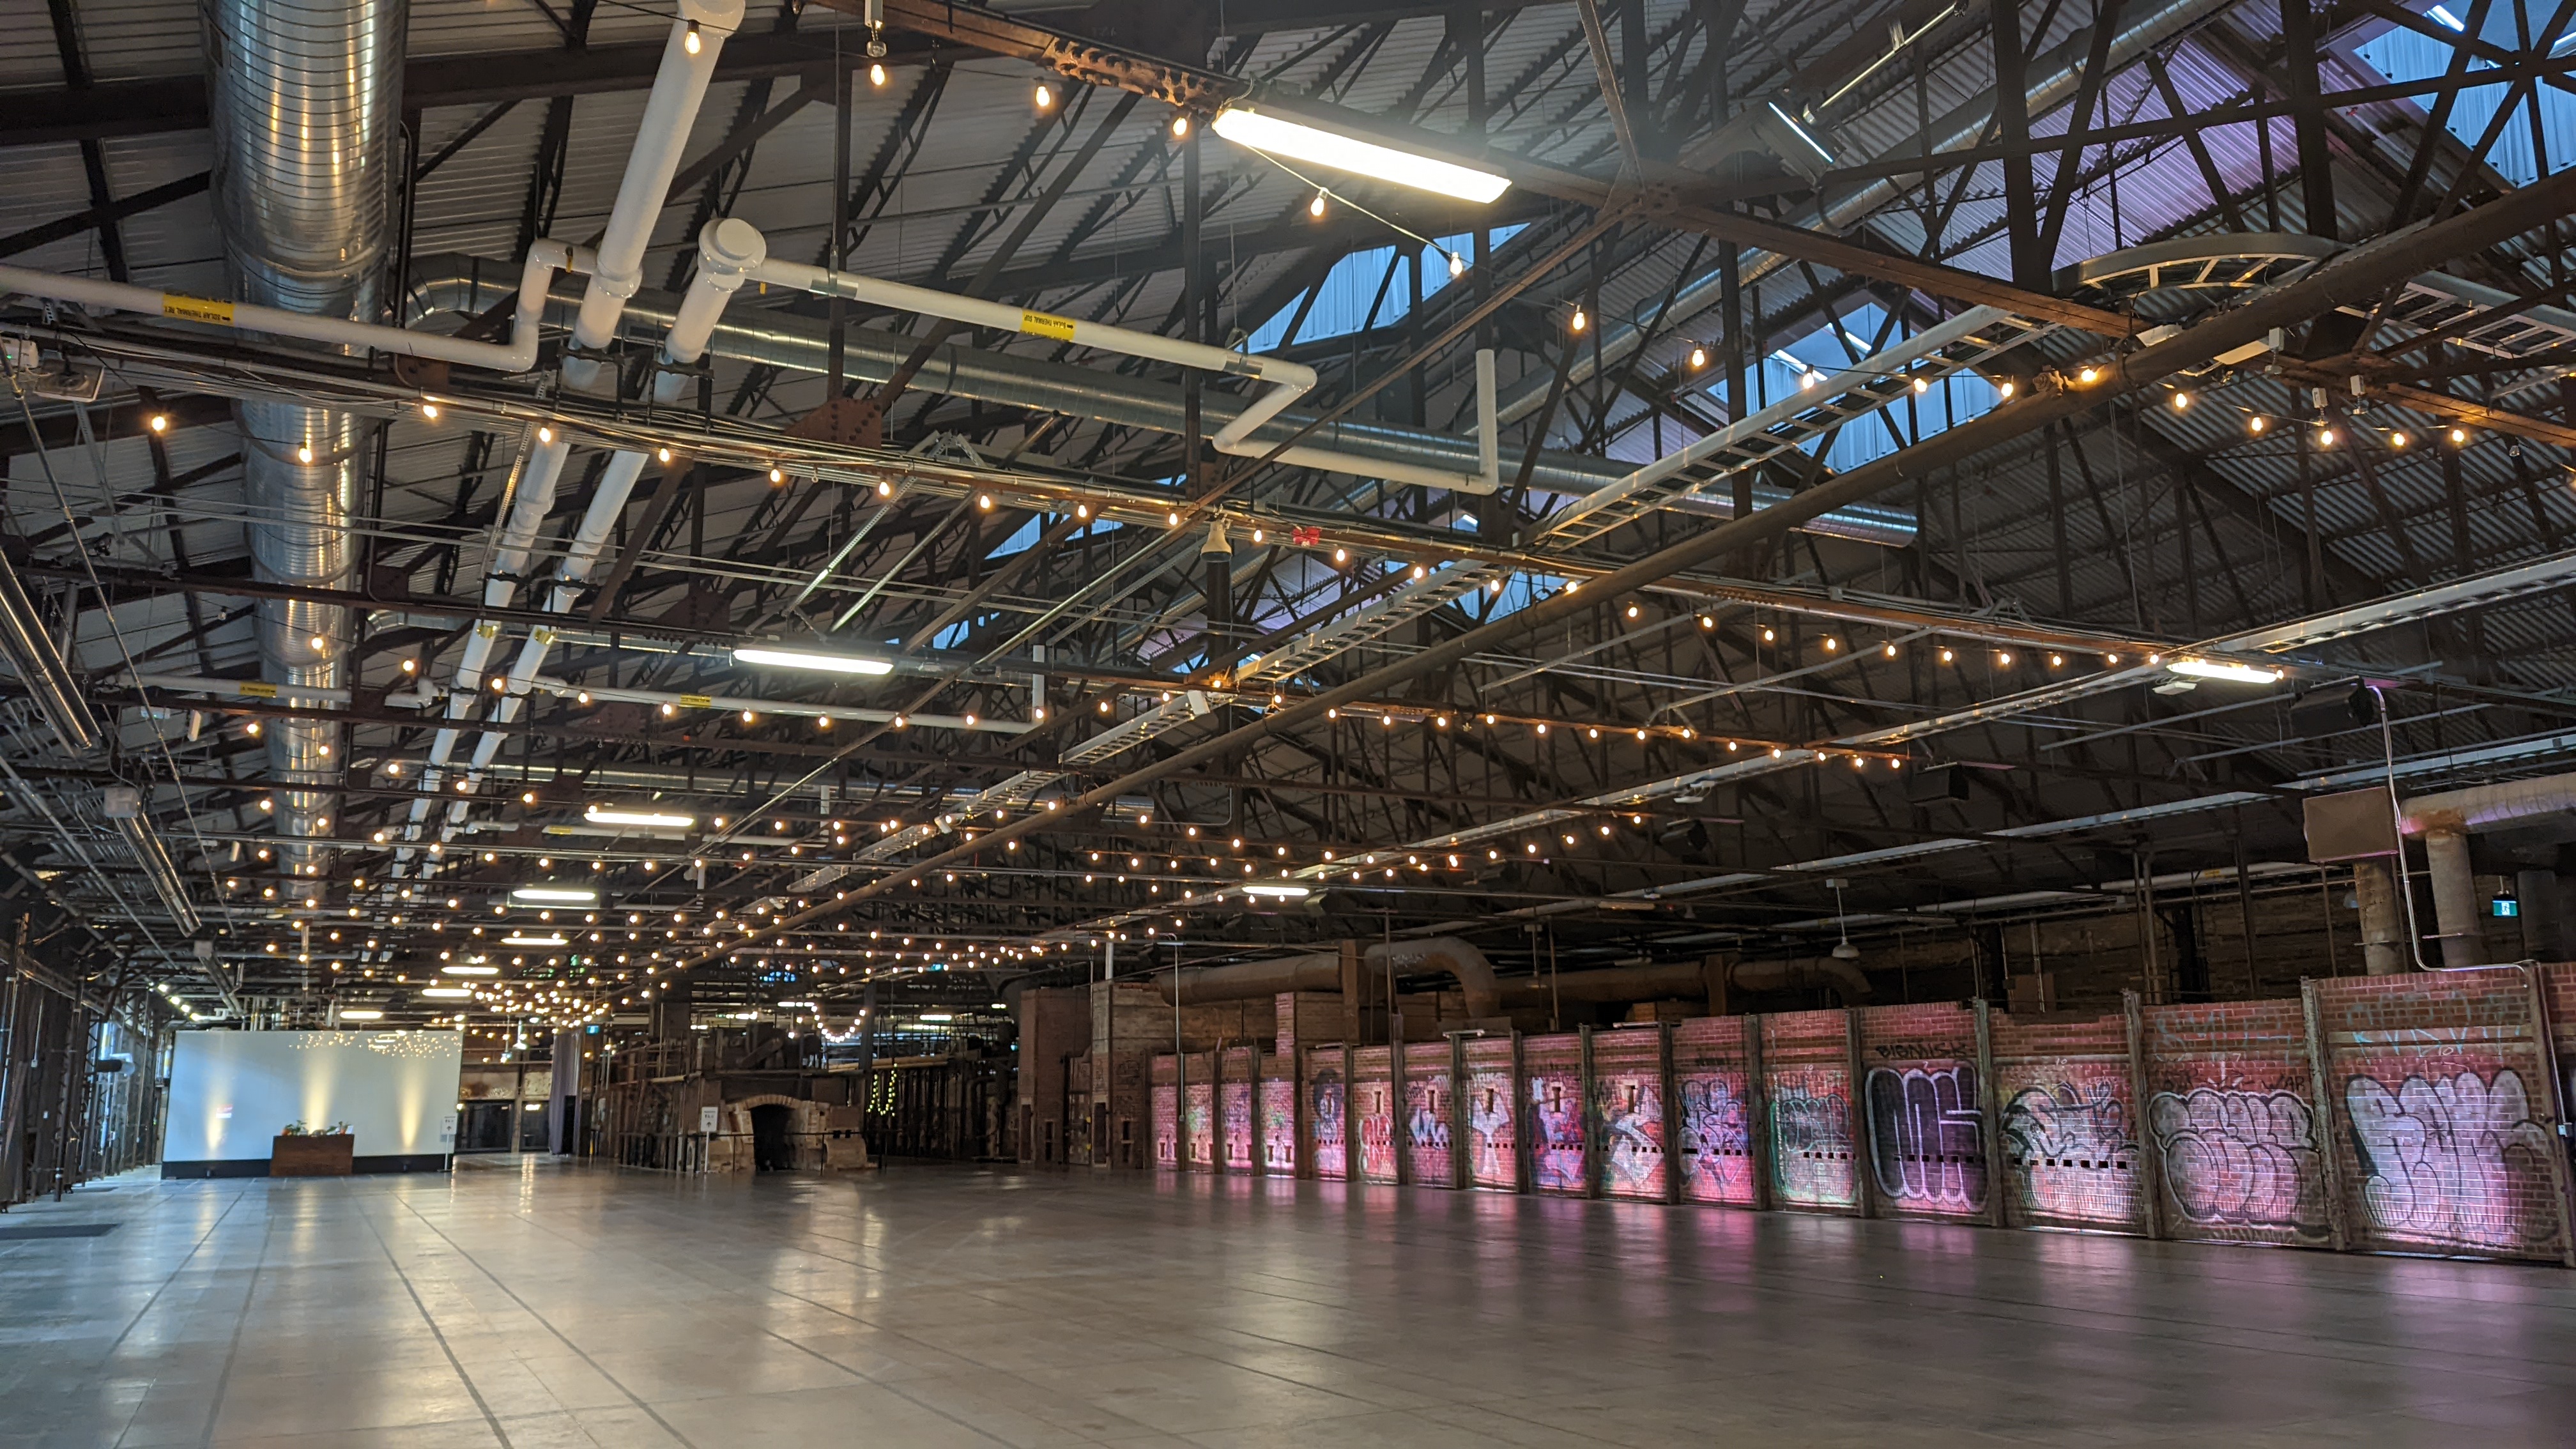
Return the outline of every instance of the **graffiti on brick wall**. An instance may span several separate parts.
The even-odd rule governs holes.
[[[1570,1073],[1529,1076],[1532,1135],[1531,1151],[1533,1186],[1542,1191],[1581,1192],[1587,1189],[1584,1173],[1584,1133],[1578,1078]]]
[[[2450,1076],[2407,1076],[2393,1087],[2374,1076],[2355,1075],[2345,1083],[2344,1098],[2363,1181],[2361,1197],[2372,1228],[2390,1238],[2481,1248],[2526,1247],[2555,1240],[2556,1230],[2549,1204],[2549,1135],[2531,1117],[2524,1083],[2517,1072],[2505,1068],[2486,1078],[2466,1069]]]
[[[1364,1179],[1392,1183],[1396,1178],[1396,1121],[1391,1086],[1387,1081],[1362,1081],[1354,1083],[1361,1153],[1360,1168]]]
[[[1506,1073],[1478,1073],[1471,1078],[1468,1103],[1469,1165],[1471,1180],[1479,1186],[1507,1190],[1517,1186],[1510,1076]]]
[[[1293,1174],[1296,1158],[1296,1129],[1294,1105],[1295,1083],[1283,1078],[1263,1079],[1259,1087],[1261,1171],[1276,1175]]]
[[[1871,1132],[1872,1168],[1879,1191],[1892,1208],[1939,1213],[1981,1212],[1987,1196],[1986,1163],[1975,1067],[1965,1063],[1935,1068],[1873,1068],[1867,1075],[1866,1098]]]
[[[1659,1084],[1655,1078],[1632,1075],[1604,1077],[1596,1082],[1604,1151],[1603,1190],[1607,1195],[1662,1200],[1665,1189],[1664,1111]]]
[[[2033,1218],[2106,1225],[2137,1225],[2141,1192],[2136,1174],[2137,1146],[2131,1131],[2126,1106],[2109,1082],[2096,1081],[2086,1085],[2061,1081],[2021,1090],[2004,1107],[2001,1123],[2013,1189],[2026,1213]]]
[[[1840,1091],[1812,1090],[1803,1082],[1779,1084],[1771,1097],[1774,1190],[1780,1203],[1811,1206],[1849,1206],[1857,1200],[1848,1099]]]
[[[1251,1171],[1254,1151],[1254,1083],[1248,1082],[1223,1082],[1221,1089],[1220,1113],[1224,1168],[1230,1172]]]
[[[2246,1090],[2197,1087],[2185,1093],[2159,1092],[2150,1102],[2148,1121],[2162,1158],[2166,1189],[2180,1215],[2191,1224],[2216,1229],[2287,1233],[2304,1240],[2323,1240],[2327,1234],[2321,1166],[2308,1102],[2287,1090]]]
[[[1682,1189],[1684,1197],[1701,1202],[1746,1203],[1753,1201],[1748,1113],[1738,1081],[1731,1076],[1687,1074],[1677,1077],[1678,1121],[1685,1176]]]
[[[1346,1093],[1342,1074],[1337,1067],[1321,1067],[1314,1071],[1310,1086],[1310,1112],[1313,1137],[1313,1159],[1318,1176],[1337,1180],[1345,1177],[1347,1169],[1346,1122]]]
[[[1156,1165],[1174,1169],[1179,1165],[1177,1155],[1177,1089],[1169,1085],[1156,1085],[1151,1090],[1151,1111]]]
[[[1213,1166],[1215,1148],[1213,1133],[1215,1111],[1213,1086],[1206,1083],[1192,1083],[1185,1086],[1183,1129],[1189,1166],[1202,1171]]]
[[[1405,1127],[1405,1142],[1413,1182],[1443,1186],[1451,1183],[1452,1110],[1454,1106],[1446,1074],[1436,1077],[1406,1081],[1407,1105]]]

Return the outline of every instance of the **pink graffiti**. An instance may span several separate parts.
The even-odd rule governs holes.
[[[2308,1103],[2289,1092],[2224,1090],[2202,1087],[2183,1095],[2162,1092],[2153,1098],[2148,1116],[2162,1153],[2166,1186],[2183,1216],[2195,1223],[2231,1228],[2286,1229],[2305,1239],[2325,1236],[2321,1169]]]
[[[2345,1098],[2364,1176],[2363,1201],[2374,1226],[2391,1235],[2464,1246],[2511,1247],[2547,1238],[2546,1181],[2550,1138],[2531,1118],[2523,1082],[2514,1070],[2498,1070],[2491,1081],[2465,1070],[2450,1078],[2407,1077],[2394,1092],[2376,1078],[2356,1075],[2346,1083]]]

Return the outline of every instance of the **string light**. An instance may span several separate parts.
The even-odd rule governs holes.
[[[1307,209],[1310,218],[1321,220],[1326,215],[1327,203],[1327,193],[1320,188],[1309,201]]]

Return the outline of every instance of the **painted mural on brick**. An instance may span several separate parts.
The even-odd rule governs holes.
[[[1227,1172],[1249,1172],[1253,1168],[1255,1135],[1254,1108],[1255,1084],[1249,1081],[1226,1081],[1220,1085],[1220,1137],[1223,1147],[1223,1166]]]
[[[1404,1142],[1412,1182],[1443,1186],[1452,1183],[1452,1113],[1454,1106],[1449,1075],[1445,1071],[1433,1077],[1407,1077]]]
[[[1170,1084],[1156,1084],[1151,1089],[1151,1113],[1155,1163],[1162,1168],[1177,1168],[1177,1088]]]
[[[2364,1231],[2383,1242],[2493,1251],[2533,1250],[2557,1240],[2549,1161],[2552,1138],[2534,1118],[2521,1074],[2495,1067],[2485,1073],[2448,1063],[2403,1076],[2392,1068],[2345,1078],[2343,1099],[2358,1168]]]
[[[1748,1111],[1741,1073],[1692,1073],[1676,1074],[1677,1128],[1683,1176],[1682,1196],[1691,1202],[1750,1205],[1755,1199]]]
[[[1397,1180],[1396,1138],[1397,1124],[1391,1085],[1387,1080],[1363,1078],[1355,1084],[1361,1175],[1365,1181],[1392,1183]]]
[[[1870,1165],[1881,1201],[1894,1211],[1950,1216],[1982,1214],[1988,1197],[1987,1164],[1975,1066],[1965,1063],[1930,1063],[1919,1066],[1873,1068],[1867,1073],[1865,1098],[1870,1128]]]
[[[2123,1085],[2098,1074],[2081,1080],[2060,1079],[2018,1090],[2002,1107],[2001,1129],[2006,1147],[2008,1193],[2015,1209],[2009,1221],[2140,1229],[2144,1224],[2137,1146]]]
[[[1189,1166],[1194,1170],[1212,1170],[1216,1147],[1214,1137],[1215,1099],[1214,1084],[1206,1082],[1191,1082],[1184,1086],[1184,1138]]]
[[[1584,1167],[1584,1136],[1580,1076],[1570,1071],[1532,1069],[1528,1077],[1530,1148],[1532,1186],[1539,1191],[1580,1194],[1587,1190]]]
[[[1666,1188],[1665,1115],[1658,1076],[1638,1073],[1600,1076],[1595,1082],[1596,1104],[1600,1114],[1603,1150],[1603,1190],[1606,1195],[1662,1201]]]
[[[2229,1235],[2314,1243],[2329,1238],[2322,1170],[2308,1100],[2285,1087],[2257,1084],[2199,1086],[2183,1092],[2163,1091],[2150,1098],[2147,1119],[2163,1163],[2164,1188],[2183,1234],[2195,1229]]]
[[[1777,1074],[1771,1084],[1769,1107],[1775,1200],[1782,1205],[1849,1208],[1857,1203],[1855,1148],[1843,1073],[1796,1071]]]
[[[1317,1176],[1329,1180],[1342,1180],[1347,1176],[1346,1109],[1346,1085],[1340,1067],[1310,1064],[1310,1125],[1312,1136],[1312,1159]]]
[[[1258,1108],[1259,1116],[1258,1131],[1261,1155],[1260,1170],[1266,1174],[1286,1176],[1295,1173],[1296,1158],[1295,1083],[1285,1078],[1265,1078],[1259,1084]]]
[[[1508,1191],[1517,1188],[1511,1075],[1506,1071],[1471,1072],[1467,1118],[1470,1180],[1476,1187]]]

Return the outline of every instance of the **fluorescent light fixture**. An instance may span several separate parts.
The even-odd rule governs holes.
[[[1504,176],[1412,153],[1251,110],[1231,107],[1221,110],[1210,125],[1219,136],[1253,150],[1341,170],[1481,204],[1495,201],[1511,184]]]
[[[343,1008],[339,1014],[341,1020],[356,1021],[370,1021],[381,1020],[385,1014],[382,1010],[370,1008]]]
[[[924,1024],[945,1024],[953,1020],[952,1015],[948,1013],[924,1013],[918,1019]]]
[[[2285,671],[2238,663],[2180,658],[2166,665],[2171,673],[2187,677],[2256,684],[2278,683],[2285,675]]]
[[[732,649],[731,655],[733,663],[873,676],[882,676],[892,673],[891,660],[807,651],[754,647]]]
[[[586,889],[530,886],[517,888],[510,893],[513,900],[542,904],[595,904],[598,899],[598,892]]]
[[[424,988],[418,993],[423,997],[445,1000],[459,1000],[470,999],[474,992],[469,988],[458,986],[434,986]]]
[[[440,967],[441,974],[468,977],[491,977],[499,974],[499,968],[490,965],[472,964],[451,964]]]
[[[1834,163],[1834,156],[1824,147],[1804,128],[1775,102],[1769,104],[1769,110],[1802,141],[1829,165]]]
[[[544,947],[568,945],[568,938],[559,934],[553,934],[542,936],[534,936],[521,933],[504,938],[501,945],[517,947]]]
[[[592,824],[689,830],[697,821],[693,815],[616,809],[591,806],[585,810],[584,819]]]
[[[1283,883],[1251,883],[1241,887],[1246,895],[1292,899],[1302,898],[1311,894],[1307,886]]]

